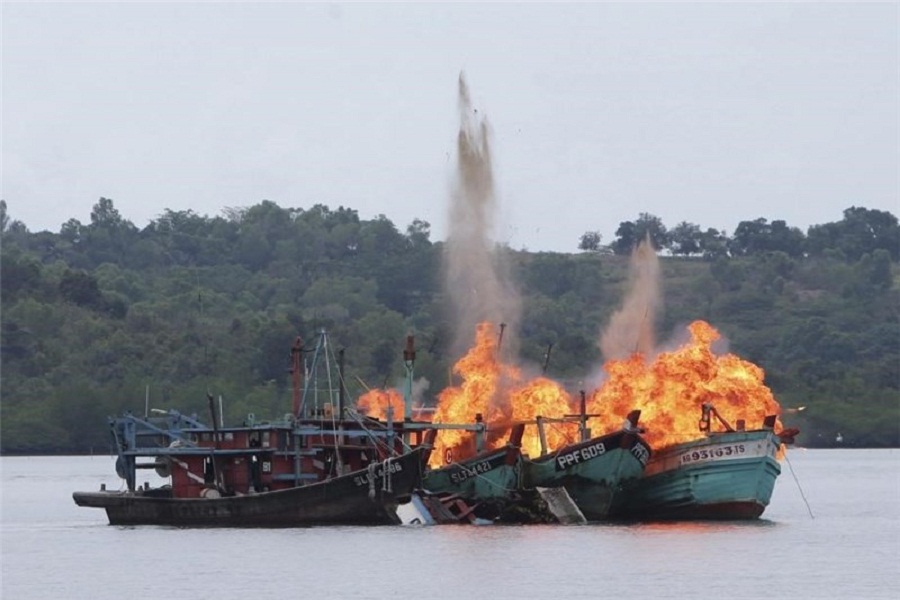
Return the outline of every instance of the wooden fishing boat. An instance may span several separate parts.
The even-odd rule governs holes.
[[[422,485],[425,490],[434,493],[452,493],[473,501],[508,497],[520,489],[522,465],[521,442],[525,424],[517,424],[512,430],[508,443],[501,448],[481,453],[469,459],[452,463],[443,467],[428,470],[425,474]]]
[[[650,448],[641,436],[638,421],[641,411],[632,411],[621,431],[593,438],[587,426],[589,416],[585,411],[585,396],[582,392],[580,413],[559,418],[538,418],[533,422],[513,424],[507,447],[484,452],[483,441],[486,426],[477,414],[475,425],[430,423],[439,436],[442,429],[469,429],[474,432],[470,457],[426,472],[422,492],[417,494],[409,511],[411,520],[439,523],[471,522],[475,519],[505,522],[573,522],[605,519],[615,496],[623,485],[641,475],[650,455]],[[578,422],[582,441],[548,452],[544,427],[552,422]],[[525,457],[520,448],[524,430],[527,425],[537,425],[543,456],[533,458]],[[415,353],[411,336],[405,352],[409,388]],[[423,425],[404,418],[404,432]],[[410,414],[407,389],[405,415]]]
[[[221,427],[213,398],[209,397],[212,426],[174,411],[160,411],[140,417],[130,414],[110,420],[111,439],[117,455],[116,470],[127,486],[123,491],[74,492],[73,497],[78,506],[103,508],[112,525],[245,526],[285,527],[324,524],[397,524],[396,507],[420,487],[434,437],[425,427],[403,434],[391,424],[371,423],[343,408],[343,385],[337,393],[317,394],[315,377],[306,377],[301,388],[302,373],[315,374],[320,360],[326,360],[329,349],[325,333],[321,331],[310,366],[301,365],[302,345],[299,339],[293,350],[294,411],[281,420],[257,424],[252,416],[239,427]],[[151,469],[169,482],[156,488],[138,482],[140,469]]]
[[[641,479],[633,483],[618,500],[613,509],[614,516],[623,518],[645,520],[744,520],[759,518],[769,503],[776,480],[782,470],[776,456],[782,443],[791,443],[798,430],[792,429],[775,434],[776,416],[767,416],[760,429],[746,430],[742,421],[734,429],[722,419],[711,405],[705,404],[702,409],[700,424],[703,435],[699,439],[669,447],[654,453]],[[710,432],[710,416],[716,416],[725,427],[725,432]]]
[[[638,423],[640,411],[631,411],[622,430],[592,438],[584,425],[586,419],[582,407],[582,441],[564,446],[552,452],[536,458],[530,458],[525,461],[524,478],[524,488],[542,490],[547,488],[564,490],[585,521],[597,521],[607,519],[616,498],[627,485],[641,477],[651,454],[650,446],[643,440]],[[573,509],[569,509],[566,521],[578,520],[571,517]]]
[[[420,508],[429,511],[432,522],[442,524],[502,521],[511,507],[521,502],[521,484],[523,461],[521,442],[525,424],[518,424],[513,427],[507,445],[493,450],[482,451],[470,458],[427,470],[423,478],[422,489],[418,493]],[[440,435],[441,424],[435,424],[435,431]]]
[[[466,458],[454,460],[449,453],[442,457],[442,465],[429,467],[424,474],[421,487],[401,511],[401,520],[405,523],[445,524],[502,521],[510,508],[521,502],[521,487],[523,460],[521,445],[525,424],[513,424],[506,445],[492,449],[485,449],[488,427],[479,413],[471,423],[438,423],[416,420],[414,416],[422,413],[411,406],[414,363],[416,354],[413,336],[408,336],[403,354],[406,371],[405,386],[402,396],[402,406],[398,406],[399,420],[393,423],[394,408],[388,408],[383,426],[397,429],[411,448],[416,446],[415,436],[425,430],[435,438],[446,431],[461,430],[468,433]]]

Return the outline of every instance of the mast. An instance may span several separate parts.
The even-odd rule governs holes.
[[[345,349],[341,348],[338,353],[338,408],[337,413],[340,419],[343,414],[345,402],[344,370],[344,361]]]
[[[211,417],[214,435],[214,446],[215,450],[221,450],[221,441],[215,405],[215,398],[211,393],[207,392],[208,405]],[[209,460],[211,460],[216,489],[222,494],[224,491],[224,482],[218,466],[218,455],[215,451],[210,453]]]
[[[414,372],[414,364],[416,355],[414,343],[414,336],[408,335],[406,339],[406,345],[403,353],[406,376],[404,384],[404,412],[401,416],[401,421],[412,419],[412,395]],[[411,438],[411,433],[405,426],[403,429],[404,433],[403,438],[404,444],[409,445]]]
[[[292,384],[293,399],[292,406],[292,411],[295,418],[299,418],[301,410],[301,398],[302,378],[301,361],[303,345],[302,339],[298,335],[291,349],[291,362]]]
[[[408,419],[412,417],[412,393],[414,370],[414,365],[416,354],[414,343],[414,336],[408,335],[406,339],[406,346],[403,353],[406,375],[404,389],[404,414],[400,416],[404,420]]]
[[[587,427],[586,398],[585,390],[580,390],[580,402],[579,425],[579,430],[581,434],[581,441],[583,442],[590,439],[590,431]]]

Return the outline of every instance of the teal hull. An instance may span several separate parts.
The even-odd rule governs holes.
[[[491,452],[482,454],[473,458],[426,472],[423,481],[423,488],[429,492],[437,494],[441,493],[456,494],[470,501],[478,501],[503,498],[507,498],[520,489],[522,466],[522,457],[518,448],[507,447]]]
[[[654,454],[642,478],[629,487],[619,498],[613,507],[612,514],[617,517],[644,520],[707,519],[730,520],[757,519],[769,504],[776,480],[781,470],[776,455],[781,440],[770,430],[711,434],[705,439],[675,446]]]
[[[596,521],[608,518],[610,510],[622,489],[641,476],[650,455],[650,448],[637,433],[623,431],[564,447],[552,454],[525,462],[524,486],[529,489],[563,487],[588,521]]]

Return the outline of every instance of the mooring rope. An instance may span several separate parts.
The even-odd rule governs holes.
[[[367,471],[368,475],[369,490],[368,495],[370,500],[374,500],[376,496],[375,481],[376,463],[373,462],[368,465]]]
[[[390,469],[391,465],[392,458],[388,457],[382,464],[383,468],[383,476],[382,491],[388,493],[392,493],[392,478]]]
[[[812,519],[815,518],[803,490],[797,477],[794,471],[791,463],[788,457],[786,449],[784,453],[785,460],[788,465],[794,480],[795,481],[802,498],[807,508],[809,514]]]

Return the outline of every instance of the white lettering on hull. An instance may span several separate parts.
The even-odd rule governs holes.
[[[356,486],[368,485],[370,477],[368,472],[362,474],[358,475],[353,478],[353,481]],[[402,465],[395,462],[390,462],[388,470],[390,474],[393,474],[402,471]],[[383,479],[384,475],[384,468],[383,463],[377,467],[375,471],[375,480]]]
[[[468,467],[461,465],[459,471],[451,473],[450,476],[451,481],[458,484],[478,475],[485,473],[493,469],[490,461],[485,460]]]
[[[564,470],[570,467],[590,460],[605,454],[606,450],[605,446],[601,441],[588,446],[571,451],[556,457],[556,470]]]
[[[776,444],[770,443],[768,439],[758,439],[749,441],[716,443],[691,448],[669,454],[655,455],[647,467],[644,475],[651,475],[683,467],[716,462],[764,457],[769,456],[774,458],[777,448]]]
[[[638,443],[632,447],[631,452],[638,460],[642,465],[646,465],[649,459],[650,453],[648,448],[642,444]]]

